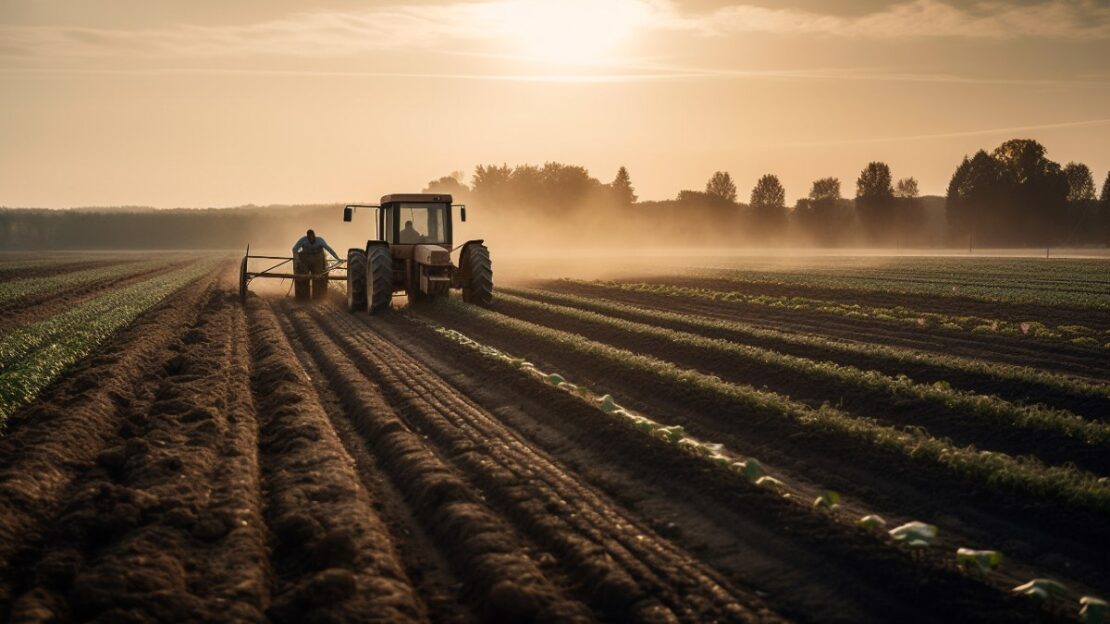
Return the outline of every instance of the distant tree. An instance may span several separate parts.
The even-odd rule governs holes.
[[[1096,189],[1093,177],[1089,169],[1086,165],[1081,163],[1070,162],[1062,169],[1068,183],[1068,189],[1067,200],[1070,202],[1077,202],[1094,200],[1096,196]]]
[[[832,177],[815,180],[807,198],[798,201],[794,211],[794,217],[800,230],[817,243],[824,246],[832,246],[841,242],[852,221],[852,210],[841,197],[841,185],[839,179]]]
[[[1000,163],[1005,174],[1005,187],[1007,220],[1002,233],[1010,241],[1026,244],[1051,244],[1067,230],[1067,197],[1069,190],[1068,180],[1059,164],[1047,159],[1044,146],[1031,139],[1015,139],[1004,142],[991,155]]]
[[[750,207],[753,231],[764,236],[778,237],[784,233],[787,213],[785,205],[785,190],[776,175],[768,174],[760,178],[751,193]]]
[[[909,177],[898,180],[894,194],[896,198],[907,199],[915,199],[919,197],[918,183],[914,177]]]
[[[731,203],[735,203],[737,199],[737,188],[729,173],[720,171],[716,171],[706,184],[705,193],[727,201]]]
[[[862,171],[857,181],[857,190],[855,202],[857,214],[861,223],[873,242],[879,242],[889,234],[895,221],[895,206],[891,172],[887,164],[880,162],[871,162]]]
[[[450,194],[455,200],[465,202],[469,195],[471,190],[466,184],[461,181],[464,174],[460,171],[454,171],[451,175],[442,177],[429,182],[424,189],[423,192],[427,193]]]
[[[636,202],[638,198],[631,183],[630,176],[626,168],[622,165],[619,169],[613,182],[609,185],[618,203],[622,205],[630,205]]]
[[[946,204],[946,211],[949,227],[954,235],[961,237],[969,237],[969,245],[982,242],[999,240],[999,228],[1006,199],[1005,184],[1005,173],[1000,162],[981,149],[971,159],[965,158],[956,171],[949,185]]]
[[[841,198],[841,184],[838,178],[832,177],[818,179],[814,181],[810,192],[808,196],[810,200],[815,202],[826,201],[839,201]]]
[[[472,191],[476,199],[483,202],[496,205],[506,200],[511,189],[510,184],[512,177],[513,169],[504,164],[500,166],[492,165],[478,165],[475,169],[471,184]]]
[[[1110,171],[1107,176],[1102,188],[1100,198],[1100,213],[1102,228],[1102,241],[1110,247]]]
[[[925,220],[924,209],[919,196],[918,182],[912,176],[898,180],[895,188],[896,210],[894,227],[899,245],[919,238]]]

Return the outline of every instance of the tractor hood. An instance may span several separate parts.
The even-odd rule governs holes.
[[[436,245],[418,244],[413,251],[413,259],[419,264],[435,266],[446,266],[451,264],[450,251],[441,246]]]

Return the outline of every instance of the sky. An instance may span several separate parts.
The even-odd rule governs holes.
[[[604,182],[626,165],[641,199],[672,199],[680,189],[700,189],[716,170],[730,171],[744,200],[763,173],[779,175],[791,204],[819,177],[837,176],[849,197],[860,170],[873,159],[888,162],[895,177],[916,176],[924,194],[942,194],[961,157],[1016,137],[1039,139],[1053,160],[1086,162],[1101,187],[1110,163],[1110,3],[1104,0],[914,0],[894,2],[871,0],[478,0],[467,2],[326,0],[310,3],[281,0],[3,0],[0,4],[0,205],[15,207],[115,206],[202,207],[253,204],[371,201],[386,193],[419,191],[432,179],[481,164],[562,162],[583,165]]]

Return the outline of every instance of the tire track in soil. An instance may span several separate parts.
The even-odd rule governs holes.
[[[45,390],[36,402],[13,415],[8,421],[6,434],[0,440],[0,571],[0,617],[11,606],[13,583],[20,580],[16,571],[24,568],[41,544],[44,532],[54,524],[67,501],[65,494],[78,477],[95,466],[97,455],[118,435],[126,413],[140,410],[155,399],[151,392],[164,374],[161,364],[172,355],[171,348],[180,335],[199,318],[201,303],[212,297],[218,288],[214,273],[184,286],[178,293],[153,307],[77,366],[66,377]]]
[[[496,418],[428,372],[427,368],[362,324],[333,308],[327,312],[314,311],[314,319],[366,374],[380,382],[388,401],[450,458],[522,532],[552,551],[571,577],[579,578],[591,592],[592,603],[602,613],[617,619],[631,612],[637,620],[677,619],[682,621],[779,619],[754,595],[729,586],[717,573],[658,535],[641,521],[629,515],[602,494],[574,478],[501,424]]]
[[[518,305],[502,299],[494,306],[495,310],[510,317],[551,328],[573,333],[616,347],[666,360],[683,367],[715,375],[728,382],[766,389],[792,398],[815,408],[825,403],[836,405],[850,414],[894,426],[920,427],[935,437],[949,438],[960,447],[972,444],[981,449],[1013,455],[1032,455],[1049,464],[1074,463],[1080,468],[1102,475],[1110,474],[1110,451],[1105,444],[1095,444],[1071,437],[1060,431],[1010,426],[994,420],[962,416],[959,409],[896,395],[880,389],[854,387],[836,380],[807,378],[787,368],[743,359],[695,345],[672,342],[588,321]]]
[[[270,534],[271,587],[272,601],[265,615],[274,622],[333,621],[399,622],[427,620],[426,609],[403,570],[387,528],[373,508],[373,501],[355,472],[354,460],[346,453],[270,309],[255,298],[248,302],[252,392],[259,423],[259,458],[262,480],[263,512]]]
[[[554,370],[571,371],[579,378],[590,379],[595,391],[612,393],[623,404],[672,424],[680,424],[698,438],[721,442],[742,455],[771,458],[786,474],[815,475],[828,487],[869,503],[878,510],[893,509],[905,516],[916,517],[945,526],[945,530],[965,536],[968,543],[998,549],[1030,564],[1066,576],[1079,578],[1105,592],[1105,556],[1089,545],[1110,539],[1109,527],[1100,515],[1069,509],[1063,514],[1059,506],[1001,493],[983,484],[962,480],[909,462],[905,457],[846,443],[839,445],[782,421],[754,418],[725,403],[616,369],[611,366],[558,352],[543,342],[524,335],[496,332],[481,323],[432,309],[427,311],[428,317],[485,343]]]
[[[97,296],[143,280],[152,278],[179,269],[196,259],[183,259],[182,261],[118,278],[111,278],[71,287],[59,292],[38,293],[0,304],[0,332],[24,326],[49,317]]]
[[[16,620],[77,619],[164,621],[262,621],[268,593],[264,526],[261,520],[256,453],[257,429],[249,392],[244,317],[226,279],[220,291],[211,293],[199,318],[181,335],[159,367],[161,378],[151,392],[155,400],[139,409],[124,411],[118,436],[96,457],[96,466],[82,474],[68,490],[68,502],[58,522],[50,529],[37,562],[28,572],[31,587],[15,601],[13,615]]]
[[[294,319],[294,332],[319,366],[326,367],[326,383],[340,400],[342,413],[332,413],[333,419],[348,419],[406,499],[406,504],[438,551],[453,564],[457,576],[466,579],[463,598],[488,621],[591,621],[590,611],[566,594],[536,562],[544,560],[501,518],[489,509],[484,497],[426,443],[385,400],[378,385],[363,375],[342,350],[292,304],[283,307],[283,313]],[[444,616],[434,613],[436,620]]]
[[[532,443],[574,469],[574,473],[647,520],[652,527],[728,577],[736,586],[756,588],[779,614],[804,621],[885,622],[894,617],[906,622],[930,622],[962,619],[970,621],[1045,621],[1045,614],[1009,594],[973,581],[953,570],[947,552],[926,565],[855,529],[834,523],[764,488],[754,487],[741,476],[707,467],[703,461],[675,451],[670,445],[624,427],[568,394],[520,373],[502,370],[471,350],[447,340],[423,326],[397,317],[371,319],[374,330],[391,340]],[[1016,576],[1007,588],[1025,580]]]
[[[673,312],[726,320],[734,320],[786,331],[818,336],[829,336],[857,342],[876,343],[1062,372],[1083,378],[1104,382],[1110,379],[1110,359],[1106,358],[1105,349],[1074,346],[1059,342],[1040,341],[1034,338],[1014,338],[932,328],[917,328],[879,320],[851,319],[815,312],[783,309],[738,302],[718,302],[702,301],[695,298],[623,291],[580,284],[548,281],[537,283],[537,287],[552,291],[604,299]]]
[[[1103,419],[1110,411],[1110,402],[1084,394],[1076,393],[1028,380],[1002,378],[988,373],[953,369],[940,362],[935,363],[919,360],[894,360],[883,355],[864,352],[849,352],[817,345],[792,342],[785,331],[781,338],[773,335],[755,335],[741,328],[713,327],[697,324],[698,320],[725,322],[719,319],[686,315],[681,319],[662,319],[647,315],[636,309],[615,310],[595,308],[549,297],[553,292],[511,290],[511,294],[531,300],[570,306],[585,310],[602,313],[612,317],[695,334],[708,338],[720,339],[817,361],[829,361],[866,370],[877,370],[889,376],[905,375],[918,382],[929,383],[944,381],[956,388],[984,394],[992,394],[1017,403],[1039,403],[1068,410],[1092,420]],[[504,302],[500,298],[495,309]],[[644,312],[655,311],[641,307]],[[848,341],[839,340],[843,345]]]

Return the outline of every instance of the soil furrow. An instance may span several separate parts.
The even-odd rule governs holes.
[[[34,548],[67,501],[63,494],[76,477],[94,466],[98,455],[123,424],[122,415],[142,408],[156,398],[150,392],[166,374],[161,365],[171,354],[170,347],[200,315],[200,303],[213,296],[218,287],[213,278],[205,278],[195,282],[146,313],[79,365],[65,378],[47,389],[34,404],[16,413],[9,419],[6,434],[0,441],[0,568],[12,573],[11,557],[17,550]],[[0,593],[0,604],[10,604],[4,593]],[[8,592],[11,585],[6,583],[0,592]]]
[[[573,333],[617,347],[657,357],[685,367],[717,375],[727,381],[771,390],[815,407],[827,402],[856,415],[896,425],[922,427],[932,435],[949,438],[961,446],[973,444],[980,448],[1015,455],[1031,455],[1051,464],[1075,463],[1080,468],[1104,475],[1110,473],[1110,451],[1105,444],[1095,444],[1068,435],[1062,431],[1043,428],[1025,428],[1006,424],[997,420],[964,415],[965,405],[952,406],[910,398],[881,387],[852,385],[833,379],[800,376],[785,365],[780,366],[753,358],[748,359],[726,351],[715,351],[704,346],[673,341],[527,307],[502,299],[494,306],[497,311],[522,320]]]
[[[263,528],[259,512],[257,471],[252,466],[255,437],[253,412],[241,401],[246,384],[243,313],[227,292],[216,292],[208,300],[199,319],[182,336],[160,368],[165,374],[153,393],[155,400],[141,410],[126,411],[118,436],[96,457],[96,466],[83,473],[69,489],[71,497],[59,521],[50,529],[41,558],[26,574],[31,587],[14,602],[14,619],[90,619],[170,621],[197,618],[209,621],[261,621],[267,595]]]
[[[326,367],[327,383],[333,387],[342,404],[344,415],[350,419],[423,523],[423,527],[466,582],[465,592],[478,611],[490,621],[590,620],[589,612],[581,605],[563,595],[539,564],[544,558],[537,548],[527,546],[511,527],[489,509],[483,497],[438,455],[434,453],[421,435],[413,431],[385,400],[378,385],[359,371],[344,352],[311,321],[287,305],[285,311],[294,317],[297,335],[316,363]]]
[[[274,622],[333,621],[395,622],[427,620],[426,609],[403,570],[385,524],[373,509],[372,499],[355,472],[354,462],[344,449],[269,308],[253,299],[248,307],[250,322],[251,389],[259,421],[259,450],[265,518],[270,534],[271,588],[272,600],[266,614]]]
[[[1110,381],[1110,366],[1103,350],[1055,343],[1049,344],[1030,338],[1014,338],[932,328],[922,329],[865,319],[851,319],[815,312],[792,310],[731,302],[712,302],[693,298],[632,292],[561,282],[549,282],[540,285],[549,290],[589,297],[600,297],[634,305],[728,320],[737,320],[782,330],[811,335],[822,335],[860,342],[878,343],[1062,372],[1099,381]]]
[[[590,381],[599,391],[612,393],[633,408],[655,415],[666,422],[682,425],[700,438],[722,442],[744,455],[773,458],[783,469],[801,475],[821,475],[818,480],[847,495],[868,501],[877,509],[896,509],[905,515],[935,522],[966,536],[973,544],[995,545],[1004,540],[1004,550],[1039,567],[1082,578],[1091,583],[1101,583],[1103,556],[1089,545],[1109,538],[1105,521],[1091,513],[1073,510],[1061,514],[1058,506],[1000,493],[988,486],[968,480],[953,481],[951,474],[940,473],[879,449],[832,443],[828,438],[791,426],[783,420],[758,419],[728,403],[709,399],[682,386],[673,386],[557,350],[541,341],[519,333],[493,331],[479,322],[432,310],[430,316],[487,344]]]
[[[664,605],[683,620],[714,618],[747,620],[769,616],[752,596],[745,600],[733,589],[725,588],[714,573],[658,536],[650,528],[622,512],[601,494],[580,483],[509,431],[492,416],[433,376],[401,350],[366,330],[354,334],[356,325],[348,319],[325,317],[321,320],[356,354],[385,385],[387,396],[449,453],[455,462],[481,484],[525,530],[530,531],[580,568],[597,576],[597,591],[611,594],[605,601],[614,600],[624,608],[639,608],[644,618],[657,614]],[[613,578],[614,570],[596,569],[610,560],[622,568],[627,579]],[[755,610],[741,604],[756,602]],[[583,537],[594,542],[583,545]]]

